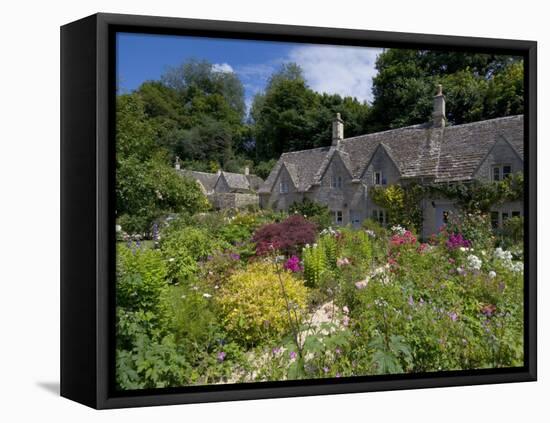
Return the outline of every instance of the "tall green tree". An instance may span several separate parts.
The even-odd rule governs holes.
[[[280,70],[272,75],[264,92],[255,97],[251,110],[256,162],[263,162],[273,159],[277,159],[281,153],[330,145],[332,120],[337,112],[341,113],[342,117],[346,123],[346,136],[358,135],[367,131],[369,109],[368,105],[350,97],[343,98],[336,94],[317,93],[308,86],[303,75],[301,68],[293,62],[282,66]]]
[[[136,232],[143,233],[149,232],[152,222],[159,217],[171,213],[179,212],[194,213],[208,209],[208,202],[194,181],[180,176],[171,166],[169,154],[155,142],[156,130],[153,120],[147,117],[143,100],[138,94],[122,95],[117,98],[116,134],[117,138],[116,149],[116,205],[117,219],[125,231],[132,233]]]
[[[416,124],[428,121],[432,110],[432,100],[437,84],[443,84],[447,102],[447,116],[449,124],[458,124],[513,114],[523,113],[523,63],[520,57],[460,52],[442,52],[419,50],[389,49],[379,55],[376,65],[378,73],[373,80],[373,92],[374,98],[370,117],[372,129],[379,130]]]

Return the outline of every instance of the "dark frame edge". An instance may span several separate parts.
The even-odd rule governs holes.
[[[95,197],[94,217],[87,220],[94,227],[94,278],[93,282],[94,298],[88,299],[87,306],[93,301],[94,330],[88,334],[76,335],[77,343],[92,343],[95,360],[86,372],[91,388],[73,391],[63,374],[76,367],[63,362],[67,351],[63,343],[68,338],[66,314],[67,301],[62,299],[62,391],[61,395],[97,409],[272,398],[411,389],[532,381],[537,380],[536,321],[536,42],[526,41],[418,34],[280,25],[110,14],[99,13],[62,27],[62,51],[64,31],[69,31],[72,25],[94,22],[94,43],[95,61],[86,70],[94,73],[94,112],[93,144],[94,182],[97,189],[87,191]],[[471,376],[431,377],[403,380],[390,380],[316,385],[234,389],[225,391],[179,393],[164,393],[145,395],[112,396],[109,390],[109,320],[109,271],[108,267],[110,242],[109,189],[108,175],[110,159],[109,132],[109,108],[115,106],[109,99],[109,63],[111,59],[109,49],[109,27],[128,26],[211,31],[254,35],[269,34],[275,36],[288,35],[294,37],[318,37],[328,40],[338,38],[343,41],[356,39],[377,41],[384,40],[402,44],[408,39],[411,45],[427,44],[445,47],[461,46],[469,48],[482,47],[488,49],[511,49],[523,52],[528,59],[528,99],[529,121],[528,125],[529,175],[529,256],[529,286],[527,291],[530,307],[528,311],[529,326],[526,337],[531,347],[528,351],[528,366],[515,372]],[[67,192],[63,168],[69,159],[62,122],[62,264],[62,291],[69,281],[63,267],[75,267],[64,262],[70,252],[64,244],[63,231],[73,227],[65,221],[63,200]],[[62,121],[67,117],[62,104]],[[64,95],[62,72],[62,100]],[[62,71],[65,67],[62,53]],[[82,135],[90,136],[81,129]]]
[[[95,144],[96,130],[96,72],[97,44],[95,40],[97,16],[93,15],[61,27],[61,82],[60,86],[61,106],[61,151],[60,180],[61,196],[60,211],[61,241],[60,262],[61,278],[60,311],[61,318],[60,327],[60,392],[62,396],[91,407],[97,407],[96,387],[98,378],[96,373],[98,332],[96,322],[97,317],[96,296],[96,209],[96,181],[96,148]]]

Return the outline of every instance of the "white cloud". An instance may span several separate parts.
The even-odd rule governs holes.
[[[212,65],[212,71],[216,72],[225,73],[233,73],[234,71],[232,67],[227,63],[217,63]]]
[[[288,60],[295,62],[303,69],[305,78],[312,89],[316,91],[355,97],[362,101],[372,101],[372,79],[376,74],[375,64],[376,58],[382,51],[381,49],[361,47],[306,45],[293,48],[289,53]]]

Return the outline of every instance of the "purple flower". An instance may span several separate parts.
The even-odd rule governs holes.
[[[217,355],[217,359],[219,362],[223,362],[226,356],[226,353],[224,351],[220,351]]]
[[[291,360],[292,360],[296,359],[297,355],[298,354],[294,351],[291,351],[289,355]]]
[[[283,267],[287,270],[289,270],[292,272],[298,272],[302,270],[302,268],[300,264],[300,261],[298,257],[294,255],[292,255],[286,262]]]
[[[461,247],[466,248],[470,248],[472,244],[469,240],[465,239],[461,233],[456,234],[454,233],[449,235],[449,237],[446,243],[446,245],[449,250],[453,250]]]
[[[281,352],[281,347],[276,347],[272,349],[273,356],[274,355],[276,355]]]
[[[453,311],[454,312],[450,312],[449,315],[450,318],[453,322],[457,320],[458,318],[458,317],[457,313]]]
[[[325,374],[329,372],[329,368],[327,367],[323,367],[323,370]]]
[[[412,296],[409,296],[408,300],[408,304],[411,306],[415,305],[414,304],[414,300]]]
[[[336,373],[335,377],[338,378],[342,377],[340,376],[342,375],[338,372],[339,373]]]
[[[336,354],[339,355],[343,352],[341,350],[340,348],[336,348],[335,351]]]
[[[231,253],[230,256],[231,259],[236,261],[239,260],[240,260],[240,255],[236,253]]]

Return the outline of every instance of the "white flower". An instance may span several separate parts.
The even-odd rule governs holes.
[[[470,269],[475,270],[479,270],[481,269],[482,261],[481,259],[474,255],[470,254],[467,258],[468,266]]]
[[[120,232],[122,228],[120,227],[122,226],[117,224],[115,227],[115,231],[118,232]]]
[[[167,261],[172,262],[176,261],[175,260],[175,258],[171,258]]]
[[[488,274],[489,278],[493,279],[494,278],[496,277],[496,272],[494,271],[490,271]]]
[[[207,293],[203,293],[203,297],[207,298],[211,298],[212,296],[211,294]]]
[[[405,234],[406,230],[406,229],[399,225],[395,225],[391,227],[391,231],[394,233],[399,235],[402,236]]]
[[[184,299],[187,297],[185,295],[181,295],[181,298]]]

